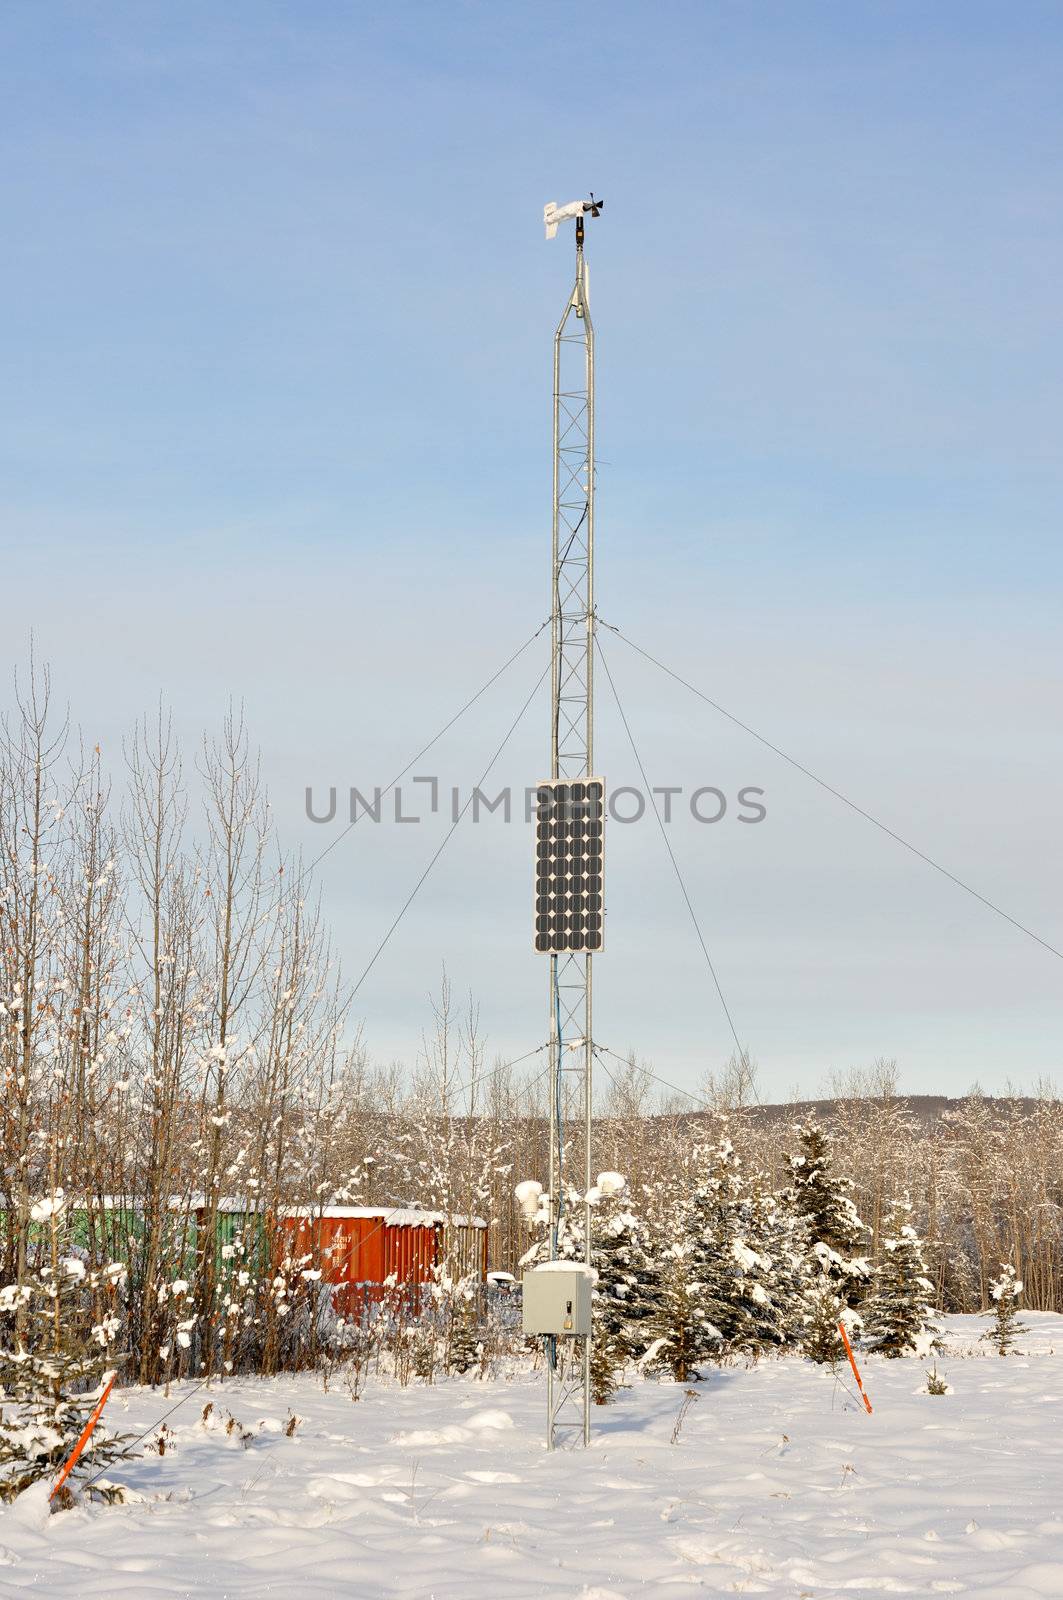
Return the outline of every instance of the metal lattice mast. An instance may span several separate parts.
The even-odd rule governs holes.
[[[551,775],[554,780],[590,778],[593,768],[594,530],[594,333],[589,309],[583,214],[576,217],[576,279],[555,334],[553,377],[553,435]],[[559,1234],[569,1194],[587,1195],[591,1187],[592,1061],[592,954],[564,952],[550,958],[551,1117],[550,1146],[551,1259],[557,1259]],[[547,1444],[552,1449],[563,1416],[578,1412],[585,1444],[590,1434],[590,1338],[554,1343],[548,1352]],[[591,1206],[583,1199],[583,1254],[588,1266],[591,1260]]]

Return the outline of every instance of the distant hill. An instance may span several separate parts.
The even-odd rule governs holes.
[[[824,1121],[830,1118],[839,1105],[852,1103],[851,1101],[827,1098],[779,1103],[763,1103],[744,1108],[744,1114],[764,1123],[799,1122],[811,1116]],[[960,1110],[969,1103],[969,1097],[952,1097],[941,1095],[901,1095],[897,1097],[923,1126],[927,1126],[939,1120],[943,1114]],[[1039,1102],[1032,1097],[997,1097],[985,1095],[981,1102],[990,1109],[1019,1107],[1025,1112],[1031,1112]],[[685,1115],[692,1122],[715,1114],[706,1109],[693,1108]],[[871,1098],[861,1102],[873,1116],[875,1100]]]

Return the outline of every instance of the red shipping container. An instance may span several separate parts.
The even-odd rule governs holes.
[[[327,1207],[319,1211],[290,1211],[279,1214],[287,1254],[311,1256],[312,1265],[321,1271],[322,1281],[334,1286],[333,1304],[344,1315],[359,1315],[369,1303],[380,1301],[391,1286],[417,1301],[419,1288],[445,1269],[453,1276],[472,1274],[483,1284],[487,1270],[487,1225],[482,1219],[425,1211],[414,1208]]]

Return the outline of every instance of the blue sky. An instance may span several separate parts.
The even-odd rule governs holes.
[[[599,602],[602,613],[1058,946],[1063,940],[1058,839],[1063,349],[1061,212],[1063,15],[1056,5],[234,4],[7,5],[0,20],[4,342],[0,450],[6,657],[22,658],[31,624],[75,719],[119,759],[120,732],[162,693],[191,744],[232,694],[245,702],[284,838],[316,853],[327,834],[303,819],[304,785],[384,782],[546,615],[548,586],[550,336],[569,284],[571,240],[542,241],[541,204],[596,189],[607,205],[589,243],[599,354]],[[818,1088],[830,1070],[895,1054],[909,1089],[959,1090],[1058,1072],[1062,1015],[1058,964],[613,645],[609,657],[656,781],[764,786],[770,815],[761,828],[676,826],[674,838],[729,1000],[771,1095]],[[530,951],[529,848],[518,828],[460,832],[358,999],[371,1049],[383,1059],[414,1050],[441,959],[478,994],[496,1048],[516,1056],[544,1037],[545,971]],[[598,963],[598,1037],[616,1049],[638,1048],[684,1085],[727,1055],[728,1039],[658,838],[648,826],[611,830],[609,953]],[[322,867],[321,886],[348,972],[358,972],[439,840],[429,825],[345,839]],[[441,777],[469,785],[539,672],[526,657],[440,750]],[[548,721],[537,705],[499,769],[515,785],[541,773]],[[631,781],[631,759],[603,694],[598,761],[611,784]]]

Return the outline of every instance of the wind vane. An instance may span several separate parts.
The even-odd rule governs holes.
[[[571,219],[578,219],[577,235],[582,236],[582,218],[588,214],[595,218],[599,217],[605,202],[595,199],[592,191],[589,199],[573,201],[561,206],[552,201],[545,204],[543,216],[546,240],[550,240],[556,236],[558,226],[560,222]]]

